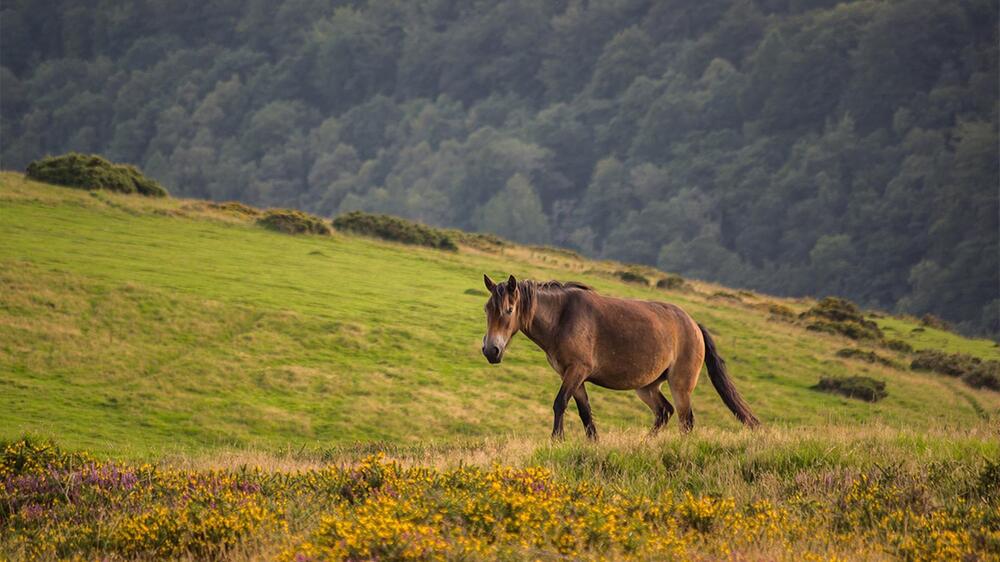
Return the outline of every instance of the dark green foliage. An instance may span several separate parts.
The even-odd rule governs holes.
[[[1000,391],[1000,362],[992,361],[981,363],[962,376],[963,382],[975,388],[986,388],[996,391]]]
[[[734,293],[725,291],[716,291],[709,296],[712,298],[729,300],[738,302],[742,302],[742,298],[738,295]]]
[[[794,320],[795,314],[793,310],[785,305],[774,303],[766,303],[766,310],[773,316],[783,320],[789,321]]]
[[[549,246],[541,246],[533,245],[528,248],[537,252],[538,252],[575,260],[582,260],[583,258],[578,252],[564,248]]]
[[[671,275],[660,279],[656,282],[656,287],[665,290],[678,290],[685,287],[686,283],[683,277],[675,275]]]
[[[883,365],[893,367],[897,365],[894,362],[887,358],[881,356],[872,351],[853,348],[844,348],[837,351],[836,356],[844,358],[855,359],[871,363],[877,363]]]
[[[949,323],[933,314],[927,313],[920,318],[920,325],[946,331],[951,331],[951,327]]]
[[[807,330],[827,333],[845,336],[851,339],[860,340],[867,340],[876,339],[880,334],[860,324],[852,322],[837,322],[822,320],[816,320],[806,326]]]
[[[269,229],[289,234],[305,234],[328,235],[332,232],[330,227],[324,219],[301,211],[286,209],[270,209],[257,219],[257,223]]]
[[[508,241],[498,236],[492,234],[476,232],[467,232],[456,229],[443,229],[445,235],[460,244],[486,251],[494,251],[511,245]]]
[[[132,3],[118,11],[96,2],[10,0],[5,6],[0,79],[1,163],[18,168],[47,153],[97,152],[137,164],[177,193],[217,200],[238,199],[261,207],[295,207],[327,216],[358,210],[391,214],[443,227],[490,232],[521,243],[567,246],[587,256],[639,264],[772,294],[843,295],[866,306],[943,318],[959,331],[1000,334],[1000,160],[996,156],[1000,8],[995,2],[916,0],[885,2],[575,2],[501,1],[472,7],[450,2],[344,2],[201,3],[174,10],[164,2]]]
[[[213,203],[208,203],[211,208],[216,209],[237,215],[255,218],[260,216],[263,212],[258,209],[242,203],[234,201],[227,201],[229,202]]]
[[[905,341],[896,339],[886,339],[881,342],[883,346],[891,350],[903,353],[910,353],[914,351],[912,345]]]
[[[114,164],[99,156],[82,154],[72,152],[61,156],[47,157],[31,162],[27,167],[27,176],[37,181],[66,186],[87,189],[104,189],[117,192],[155,197],[166,197],[168,193],[160,184],[144,175],[134,165]]]
[[[845,396],[870,402],[876,402],[888,396],[885,382],[877,380],[864,376],[851,376],[847,377],[822,377],[814,389],[826,392],[840,394]]]
[[[809,322],[806,327],[810,330],[842,335],[856,340],[881,340],[884,336],[876,323],[866,319],[856,305],[848,300],[836,297],[826,297],[820,301],[813,307],[799,316]]]
[[[922,350],[917,352],[910,366],[913,370],[929,371],[960,378],[967,384],[976,388],[987,388],[1000,391],[1000,361],[985,361],[970,355],[957,353],[949,354],[935,350]]]
[[[366,213],[359,211],[355,211],[338,216],[333,222],[334,227],[338,230],[350,232],[397,242],[453,251],[458,249],[456,244],[444,231],[415,222],[388,215]]]
[[[624,270],[615,271],[615,276],[627,283],[637,284],[647,286],[650,284],[648,279],[644,276],[636,272]]]
[[[973,494],[979,497],[989,499],[1000,497],[1000,459],[986,459],[985,465],[980,472],[977,484],[969,491]]]
[[[910,367],[915,370],[930,371],[955,377],[959,377],[972,369],[980,360],[972,356],[961,354],[949,354],[936,350],[921,350],[916,353]]]

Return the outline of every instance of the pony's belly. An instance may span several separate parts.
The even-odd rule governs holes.
[[[596,372],[589,377],[586,381],[599,386],[614,390],[629,390],[643,387],[653,383],[662,375],[667,366],[662,367],[656,366],[636,367],[628,370],[606,369]]]

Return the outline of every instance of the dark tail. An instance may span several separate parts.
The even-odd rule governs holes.
[[[714,342],[706,328],[699,324],[700,329],[703,335],[705,346],[705,361],[711,381],[723,401],[733,413],[742,423],[751,428],[760,425],[759,419],[755,417],[750,408],[737,391],[727,373],[725,361],[719,356]]]

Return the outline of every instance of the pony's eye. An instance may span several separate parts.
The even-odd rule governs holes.
[[[513,307],[511,307],[506,309],[505,313],[508,315],[512,314],[513,310]]]

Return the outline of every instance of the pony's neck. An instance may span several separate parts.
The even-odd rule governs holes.
[[[561,291],[556,292],[543,290],[539,290],[535,284],[529,281],[524,284],[521,289],[523,307],[520,313],[523,320],[521,330],[526,336],[544,351],[548,352],[553,343],[564,301],[565,293]]]

